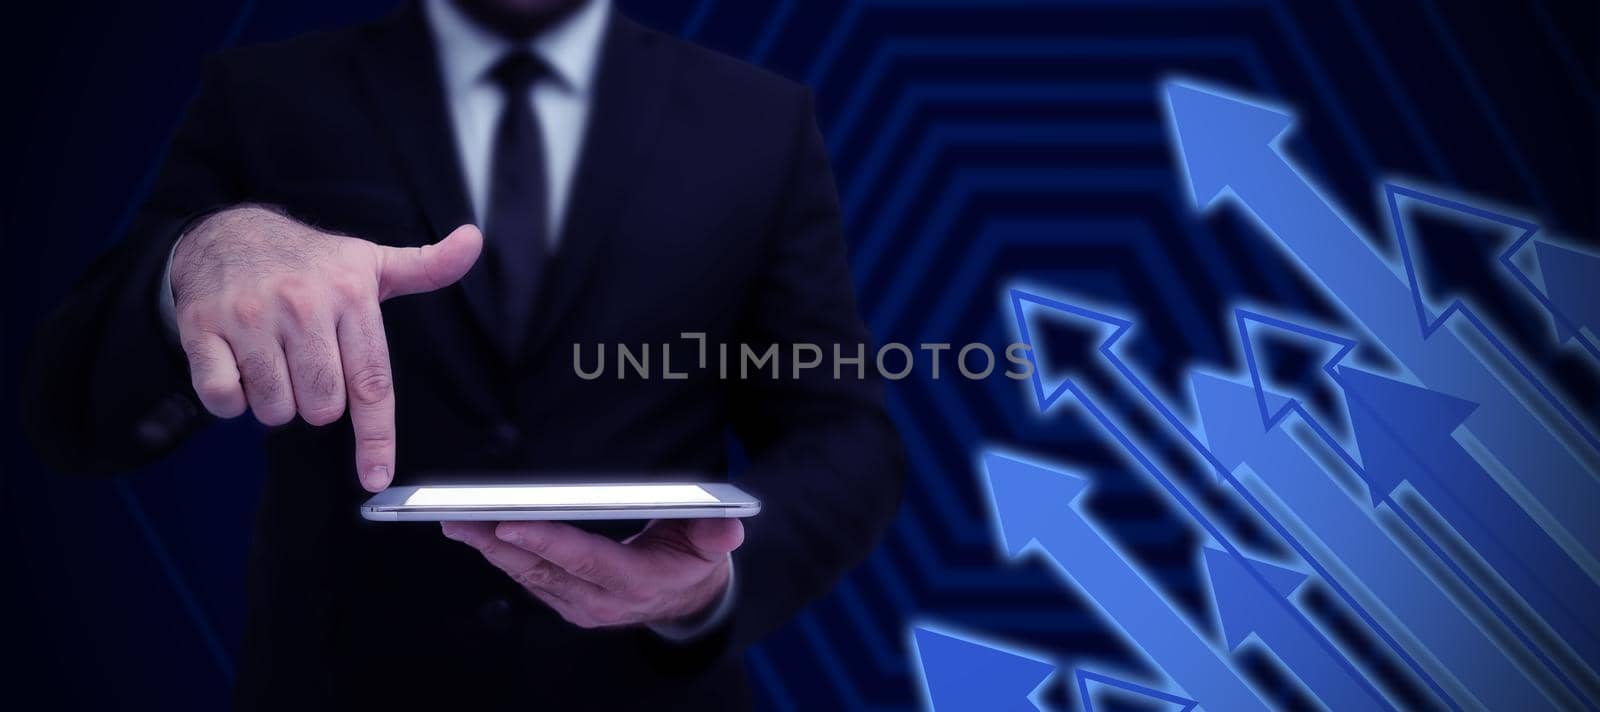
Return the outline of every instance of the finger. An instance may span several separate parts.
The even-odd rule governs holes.
[[[632,581],[648,563],[637,552],[606,537],[584,531],[565,523],[546,521],[502,522],[495,530],[495,536],[558,566],[575,577],[612,591],[627,591]]]
[[[593,583],[579,579],[559,566],[496,536],[496,526],[487,522],[445,522],[442,527],[446,536],[471,546],[482,554],[484,558],[531,592],[545,592],[578,608],[586,609],[591,606],[606,607],[612,595]]]
[[[284,355],[279,342],[261,332],[251,331],[230,336],[229,341],[239,370],[244,391],[251,411],[262,424],[270,426],[284,425],[294,417],[295,409]]]
[[[462,225],[435,244],[406,248],[379,247],[380,260],[379,275],[380,299],[433,291],[454,283],[463,277],[478,259],[483,243],[481,232],[474,225]]]
[[[329,311],[315,307],[307,307],[307,312],[294,317],[295,323],[288,328],[284,336],[289,372],[296,409],[308,424],[320,426],[332,423],[344,413],[346,388],[337,342],[334,319]]]
[[[182,341],[190,370],[192,384],[199,399],[208,412],[223,418],[232,418],[242,414],[248,405],[241,381],[239,370],[227,341],[217,334],[205,331],[199,331]]]
[[[338,320],[337,336],[355,445],[355,457],[358,476],[364,488],[373,492],[381,491],[391,482],[394,469],[396,447],[394,394],[388,347],[381,314],[375,303],[365,307],[357,306],[345,312]]]
[[[687,525],[687,535],[691,544],[701,552],[704,557],[713,560],[719,559],[738,548],[742,544],[744,537],[743,524],[736,518],[706,518],[690,520]]]

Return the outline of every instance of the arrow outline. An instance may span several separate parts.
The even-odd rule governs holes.
[[[1075,473],[1073,469],[1006,448],[988,446],[979,449],[976,459],[986,497],[986,502],[1002,555],[1015,562],[1027,554],[1042,558],[1069,589],[1079,592],[1100,616],[1109,623],[1110,630],[1121,642],[1140,653],[1166,679],[1154,683],[1190,692],[1167,669],[1167,664],[1149,651],[1127,630],[1128,624],[1111,613],[1104,602],[1095,596],[1078,579],[1063,560],[1035,535],[1019,543],[1006,538],[999,499],[995,495],[992,470],[987,461],[992,458],[998,458],[1053,474],[1058,477],[1074,479],[1080,483],[1067,501],[1061,503],[1061,509],[1077,519],[1178,622],[1202,648],[1216,657],[1221,667],[1233,676],[1261,707],[1270,708],[1264,695],[1250,678],[1235,666],[1231,650],[1215,644],[1199,628],[1199,621],[1193,620],[1163,587],[1153,580],[1114,536],[1109,535],[1092,515],[1078,505],[1086,497],[1094,481],[1092,477]],[[1096,406],[1086,403],[1086,407],[1096,411]]]
[[[1047,709],[1038,698],[1042,692],[1060,672],[1060,665],[1054,661],[1053,657],[1024,646],[1002,643],[943,622],[929,620],[911,621],[906,628],[906,642],[917,664],[912,668],[927,709],[934,710],[934,699],[921,648],[916,639],[917,630],[921,630],[954,639],[970,645],[986,648],[990,650],[1048,665],[1052,668],[1029,692],[1025,698],[1039,710]]]
[[[1236,477],[1194,434],[1193,426],[1173,412],[1112,349],[1129,329],[1119,328],[1113,332],[1116,337],[1101,344],[1097,350],[1188,443],[1251,507],[1352,610],[1447,707],[1456,710],[1462,709],[1441,686],[1348,591]],[[1074,392],[1077,399],[1113,436],[1162,486],[1229,554],[1241,560],[1250,559],[1199,512],[1199,508],[1149,462],[1144,454],[1129,440],[1080,392]],[[1030,346],[1028,352],[1031,360],[1034,353],[1026,336],[1024,316],[1017,301],[1017,291],[1031,290],[1035,303],[1063,308],[1068,312],[1113,324],[1132,324],[1131,320],[1112,314],[1104,314],[1049,296],[1052,292],[1014,281],[1007,291],[1012,295],[1014,324],[1020,339]],[[1391,705],[1387,697],[1348,658],[1348,654],[1336,642],[1329,640],[1286,599],[1280,599],[1293,610],[1294,615],[1316,632],[1316,638],[1332,649],[1333,657],[1386,705]],[[1270,584],[1247,566],[1260,585],[1270,590]],[[1035,393],[1042,393],[1041,379],[1035,380]],[[1072,383],[1071,377],[1064,377],[1061,389]],[[1039,366],[1035,362],[1033,375],[1039,379]],[[1194,400],[1191,384],[1189,398]],[[1048,409],[1041,403],[1041,413]]]
[[[1447,210],[1452,210],[1524,231],[1495,257],[1504,271],[1539,304],[1557,324],[1557,328],[1564,326],[1574,334],[1574,338],[1595,360],[1600,361],[1600,345],[1584,336],[1578,326],[1565,313],[1516,261],[1520,253],[1531,245],[1542,243],[1599,257],[1586,246],[1567,240],[1554,239],[1540,233],[1542,227],[1532,219],[1519,216],[1516,211],[1475,196],[1467,196],[1456,191],[1433,186],[1421,188],[1426,181],[1392,178],[1382,182],[1380,194],[1386,202],[1392,189],[1407,198]],[[1399,217],[1391,204],[1390,211],[1392,225],[1400,225]],[[1419,302],[1419,321],[1427,322]],[[1457,301],[1471,301],[1458,296]]]
[[[1267,428],[1280,427],[1290,413],[1296,414],[1368,487],[1373,510],[1382,502],[1389,502],[1391,511],[1416,538],[1430,550],[1495,618],[1574,696],[1592,710],[1600,709],[1577,685],[1563,669],[1509,615],[1439,542],[1393,497],[1394,491],[1410,478],[1399,480],[1393,489],[1380,495],[1366,469],[1299,399],[1285,396],[1286,401]],[[1236,307],[1235,313],[1239,331],[1238,345],[1247,352],[1251,349],[1249,336],[1244,325],[1244,313],[1268,324],[1314,338],[1323,338],[1342,347],[1337,354],[1320,368],[1339,388],[1349,407],[1357,403],[1372,411],[1375,407],[1352,395],[1340,370],[1347,367],[1342,364],[1358,342],[1337,333],[1309,327],[1271,315]],[[1430,477],[1439,482],[1447,481],[1449,473],[1438,473],[1400,435],[1384,428],[1415,463],[1428,471]],[[1251,363],[1252,384],[1259,405],[1265,410],[1265,391]],[[1347,366],[1379,377],[1406,383],[1402,378]],[[1463,538],[1458,543],[1482,558],[1483,554]],[[1543,616],[1534,610],[1535,617],[1544,621]],[[1424,502],[1429,500],[1417,492]],[[1560,631],[1553,631],[1561,638]]]
[[[1173,73],[1159,80],[1158,102],[1165,110],[1165,128],[1174,150],[1173,157],[1194,205],[1204,214],[1230,200],[1291,258],[1287,262],[1332,299],[1334,310],[1370,335],[1403,327],[1403,323],[1386,321],[1377,314],[1361,319],[1346,302],[1352,297],[1328,288],[1326,279],[1314,269],[1308,259],[1341,259],[1358,255],[1397,280],[1396,286],[1409,294],[1413,283],[1393,261],[1379,252],[1337,201],[1332,200],[1285,151],[1285,144],[1298,122],[1298,115],[1287,106],[1236,92],[1213,83]],[[1237,180],[1208,175],[1207,194],[1202,201],[1191,164],[1209,170],[1217,159],[1204,139],[1187,146],[1183,141],[1182,124],[1174,108],[1174,96],[1197,94],[1225,103],[1230,111],[1246,110],[1232,119],[1256,135],[1247,137],[1253,148],[1259,140],[1272,170],[1281,170],[1300,199],[1309,200],[1330,221],[1320,227],[1337,227],[1341,239],[1354,240],[1347,255],[1303,255],[1305,247],[1273,228],[1259,206],[1246,199],[1236,187]],[[1417,326],[1415,348],[1450,350],[1455,354],[1416,352],[1404,357],[1381,339],[1374,340],[1409,369],[1426,371],[1430,380],[1460,381],[1469,369],[1481,372],[1495,397],[1492,411],[1521,424],[1520,434],[1538,434],[1560,463],[1545,464],[1538,469],[1551,473],[1530,486],[1543,505],[1553,509],[1561,499],[1551,491],[1558,477],[1596,488],[1593,469],[1573,450],[1574,444],[1549,428],[1544,418],[1530,407],[1524,395],[1494,374],[1496,368],[1458,336],[1438,346]],[[1578,419],[1513,355],[1501,348],[1500,354],[1570,425]],[[1577,425],[1578,438],[1600,453],[1600,441],[1583,426]],[[1493,451],[1513,447],[1497,429],[1494,442],[1484,442]],[[1473,324],[1479,334],[1492,342],[1496,341],[1480,321]],[[1588,514],[1566,511],[1564,516],[1587,522]],[[1284,199],[1280,196],[1271,196],[1266,205]],[[1488,404],[1489,399],[1479,397],[1476,393],[1473,400]]]
[[[1588,340],[1548,297],[1535,288],[1531,280],[1512,260],[1516,253],[1532,240],[1541,228],[1536,223],[1477,205],[1445,197],[1387,180],[1380,188],[1389,218],[1392,234],[1399,247],[1403,268],[1424,341],[1430,339],[1439,329],[1445,327],[1451,315],[1460,314],[1556,411],[1591,448],[1600,453],[1600,438],[1576,413],[1528,364],[1532,361],[1492,331],[1464,296],[1456,296],[1430,321],[1428,316],[1429,306],[1423,293],[1404,218],[1398,201],[1399,197],[1518,229],[1523,232],[1495,259],[1557,319],[1569,328],[1578,342],[1600,361],[1600,348]]]
[[[1139,379],[1130,377],[1120,359],[1108,350],[1131,329],[1133,321],[1122,317],[1069,303],[1023,280],[1013,280],[1006,289],[1012,308],[1012,327],[1020,340],[1029,346],[1027,354],[1034,367],[1032,379],[1040,413],[1045,413],[1064,392],[1069,392],[1146,472],[1156,480],[1169,503],[1179,505],[1226,552],[1240,561],[1259,586],[1270,591],[1270,583],[1248,564],[1250,559],[1203,513],[1202,509],[1139,448],[1109,414],[1105,413],[1075,382],[1071,376],[1064,376],[1046,404],[1042,377],[1021,305],[1024,295],[1036,304],[1058,309],[1117,327],[1096,350],[1111,361],[1147,400],[1158,401]],[[1304,548],[1202,444],[1195,440],[1190,429],[1162,406],[1157,408],[1168,421],[1251,505],[1317,572],[1321,578],[1354,608],[1374,632],[1391,645],[1413,671],[1453,709],[1460,709],[1439,686],[1357,602],[1312,559]],[[1340,665],[1386,707],[1394,709],[1387,696],[1370,681],[1335,641],[1327,639],[1316,625],[1286,598],[1276,597],[1293,618],[1313,635]]]
[[[1084,712],[1096,712],[1088,685],[1090,681],[1182,706],[1178,712],[1191,712],[1199,705],[1197,701],[1144,685],[1077,666],[1072,672],[1080,698],[1080,706]]]

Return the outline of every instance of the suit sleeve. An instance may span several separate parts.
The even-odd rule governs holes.
[[[193,393],[183,352],[163,324],[157,298],[170,249],[185,227],[195,218],[238,201],[242,192],[238,155],[220,62],[207,62],[200,87],[175,134],[149,193],[123,240],[97,259],[58,307],[44,320],[33,342],[23,393],[23,421],[41,459],[53,469],[71,472],[107,473],[129,469],[155,460],[208,420]]]
[[[789,371],[775,379],[757,378],[740,383],[733,402],[734,429],[749,455],[749,467],[736,482],[763,501],[763,512],[747,521],[747,541],[733,556],[739,579],[735,609],[727,624],[728,641],[737,649],[758,640],[829,589],[843,573],[863,560],[886,529],[900,500],[904,465],[900,441],[884,410],[882,389],[873,362],[874,347],[858,313],[842,233],[838,200],[822,139],[813,117],[809,90],[802,99],[766,275],[758,283],[739,340],[759,348],[778,343],[781,362],[787,370],[796,342],[820,346],[824,365],[791,380]],[[856,357],[858,344],[865,361],[860,373],[853,364],[841,366],[835,379],[835,346],[844,358]]]

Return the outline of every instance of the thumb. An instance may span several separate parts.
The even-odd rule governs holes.
[[[483,238],[477,227],[469,224],[457,228],[437,243],[413,248],[379,247],[379,279],[380,299],[433,291],[450,285],[461,279],[479,258],[483,244]]]
[[[690,542],[703,553],[719,557],[738,548],[744,540],[744,531],[742,523],[738,519],[730,518],[691,519],[686,531]]]

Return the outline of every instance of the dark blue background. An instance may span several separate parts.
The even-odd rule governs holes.
[[[879,341],[1007,343],[999,289],[1015,276],[1088,297],[1140,319],[1131,352],[1170,397],[1186,364],[1236,368],[1225,308],[1239,298],[1328,318],[1326,303],[1289,271],[1266,239],[1231,212],[1203,221],[1187,207],[1157,110],[1155,81],[1175,69],[1276,98],[1301,110],[1292,151],[1388,250],[1374,189],[1377,178],[1400,175],[1495,200],[1577,240],[1600,235],[1596,5],[1538,0],[1482,5],[1455,1],[1015,2],[623,2],[637,18],[811,84],[838,178],[863,312]],[[39,320],[96,252],[116,240],[197,79],[198,58],[227,44],[257,42],[376,16],[391,2],[282,0],[8,8],[5,29],[4,354],[4,478],[0,498],[0,611],[4,612],[0,700],[43,696],[65,707],[211,709],[225,706],[244,612],[244,553],[261,473],[259,429],[243,422],[220,426],[146,471],[115,481],[66,478],[43,471],[20,437],[14,398],[28,341]],[[1037,562],[1013,566],[997,559],[971,460],[976,447],[996,442],[1097,474],[1094,507],[1185,604],[1204,617],[1192,569],[1194,539],[1075,411],[1040,419],[1024,390],[1012,381],[929,380],[922,371],[890,388],[890,406],[912,453],[907,501],[884,546],[835,591],[749,655],[761,700],[772,708],[907,707],[917,700],[904,633],[909,620],[938,619],[1070,659],[1127,657],[1101,624]],[[1600,383],[1574,351],[1554,346],[1544,319],[1497,277],[1480,237],[1441,229],[1431,274],[1447,288],[1460,287],[1594,418],[1600,410]]]

